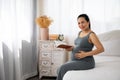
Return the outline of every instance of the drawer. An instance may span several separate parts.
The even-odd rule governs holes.
[[[50,68],[46,67],[47,68],[40,68],[40,72],[39,70],[40,73],[40,76],[50,76],[51,75],[51,71]]]
[[[51,58],[51,51],[47,50],[48,51],[40,51],[40,56],[38,57],[43,58]]]
[[[53,51],[52,54],[52,63],[55,63],[52,65],[59,65],[63,64],[66,60],[66,53],[63,51],[59,52],[61,51]],[[59,56],[59,57],[58,58],[58,56]]]
[[[54,44],[52,42],[48,42],[44,41],[45,42],[40,42],[40,49],[50,49],[54,47]]]
[[[59,67],[55,67],[55,66],[51,68],[51,75],[56,76],[57,76],[57,71]]]
[[[41,60],[40,62],[40,66],[44,67],[48,67],[51,66],[51,61],[49,60]]]

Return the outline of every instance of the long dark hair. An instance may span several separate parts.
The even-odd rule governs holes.
[[[91,29],[90,19],[89,18],[87,14],[81,14],[76,18],[79,19],[81,17],[85,18],[86,21],[89,22],[89,28]]]

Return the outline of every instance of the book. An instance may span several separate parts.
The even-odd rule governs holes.
[[[57,48],[64,48],[65,49],[73,47],[72,46],[67,44],[67,43],[60,41],[55,41],[55,44]]]

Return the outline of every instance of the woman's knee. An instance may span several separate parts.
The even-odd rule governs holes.
[[[68,66],[65,64],[66,65],[62,65],[59,69],[60,72],[65,73],[69,70]]]
[[[57,74],[62,73],[64,74],[65,73],[71,69],[70,63],[66,63],[62,65],[57,69]]]

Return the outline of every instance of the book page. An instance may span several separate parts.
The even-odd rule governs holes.
[[[55,41],[55,44],[57,48],[62,48],[66,49],[72,47],[72,46],[65,43],[66,42],[59,41]]]

